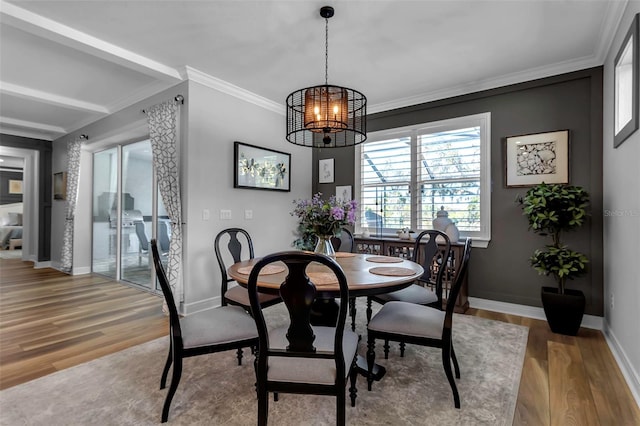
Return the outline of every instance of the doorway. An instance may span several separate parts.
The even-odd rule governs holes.
[[[155,293],[159,292],[155,277],[149,241],[154,237],[158,242],[161,253],[169,253],[170,232],[169,219],[159,195],[154,175],[150,141],[148,140],[115,146],[93,154],[93,224],[92,271],[122,281]],[[166,255],[162,259],[166,264]]]

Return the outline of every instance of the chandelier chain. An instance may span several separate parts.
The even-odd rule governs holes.
[[[328,17],[325,17],[325,85],[328,85]]]

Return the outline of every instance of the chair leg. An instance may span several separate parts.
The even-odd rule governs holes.
[[[170,341],[170,346],[168,355],[163,371],[161,378],[161,380],[160,389],[164,389],[166,386],[166,381],[168,374],[168,372],[171,366],[173,359],[173,343],[174,342]]]
[[[352,331],[355,331],[356,323],[356,310],[357,312],[356,305],[356,299],[357,298],[353,297],[349,299],[349,304],[351,320],[351,327]]]
[[[242,366],[243,350],[242,348],[238,348],[237,351],[237,357],[239,367],[241,364]]]
[[[344,426],[346,423],[346,419],[345,396],[346,398],[345,392],[345,388],[341,387],[338,391],[336,398],[336,426]]]
[[[453,393],[454,401],[455,408],[460,408],[460,400],[457,388],[451,367],[451,355],[450,351],[446,345],[442,350],[442,361],[446,376],[449,382]]]
[[[182,368],[182,356],[177,356],[174,362],[172,374],[172,378],[171,382],[165,401],[162,412],[162,418],[161,422],[163,423],[167,422],[171,402],[179,384],[181,378]]]
[[[453,346],[453,344],[451,344],[451,356],[454,366],[455,375],[457,379],[460,379],[460,371],[457,359]]]
[[[258,398],[258,426],[267,426],[268,418],[268,409],[269,401],[268,392],[264,389],[260,389],[259,385]]]
[[[384,347],[383,345],[384,351],[385,359],[388,359],[388,357],[390,349],[389,341],[390,340],[386,339],[385,340]]]
[[[373,368],[375,360],[375,338],[369,334],[367,344],[367,352],[366,356],[367,360],[367,383],[368,391],[372,391],[373,375]]]
[[[368,325],[371,319],[372,315],[372,299],[369,297],[367,297],[367,306],[366,311],[367,325]]]
[[[351,407],[355,407],[356,400],[357,394],[357,390],[356,383],[358,375],[359,374],[356,362],[357,356],[355,356],[351,366],[350,375],[350,388],[349,388],[351,403]]]
[[[401,340],[399,347],[400,345],[400,356],[403,357],[404,357],[405,350],[406,346],[405,342],[402,342]]]

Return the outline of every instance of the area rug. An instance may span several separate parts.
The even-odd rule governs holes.
[[[460,365],[461,377],[457,382],[461,400],[461,409],[454,409],[452,394],[441,364],[440,349],[407,345],[404,357],[400,357],[398,345],[393,343],[389,359],[384,359],[381,340],[377,344],[377,360],[386,367],[387,373],[369,392],[362,376],[358,377],[358,395],[355,407],[351,407],[347,399],[347,424],[355,425],[512,425],[529,328],[476,317],[454,314],[454,345]],[[0,392],[0,425],[147,425],[160,424],[160,415],[166,392],[159,389],[159,380],[168,349],[168,338],[162,338],[4,390]],[[168,425],[256,425],[257,405],[254,388],[255,378],[252,363],[253,358],[247,349],[243,365],[238,367],[234,351],[185,359],[182,379],[172,403]],[[271,397],[269,408],[269,425],[335,425],[335,397],[282,394],[276,403]],[[277,321],[284,321],[286,312],[282,304],[265,309],[266,315]],[[357,330],[363,336],[358,353],[366,354],[366,327],[360,323]],[[364,313],[364,306],[359,303],[358,320]]]

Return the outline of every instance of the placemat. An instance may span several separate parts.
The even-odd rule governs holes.
[[[285,267],[281,265],[267,265],[262,268],[259,275],[267,275],[276,274],[285,271]],[[246,266],[238,268],[238,273],[245,275],[250,274],[252,269],[253,269],[253,265],[249,266]]]
[[[331,272],[308,272],[307,275],[310,279],[316,286],[329,285],[334,285],[339,283],[335,275]]]
[[[413,275],[416,273],[413,269],[398,267],[375,267],[369,269],[369,272],[377,275],[392,276],[408,276]]]
[[[366,260],[370,262],[379,263],[399,263],[403,262],[403,259],[398,257],[382,256],[375,256],[371,257],[367,257]]]
[[[356,256],[356,253],[346,252],[336,252],[335,255],[336,258],[343,258],[352,257]]]

